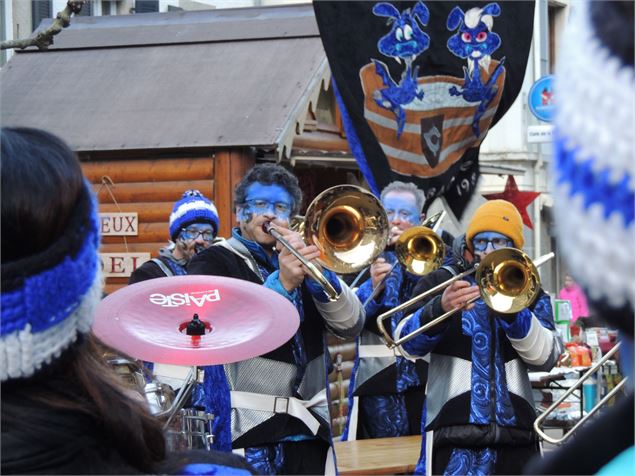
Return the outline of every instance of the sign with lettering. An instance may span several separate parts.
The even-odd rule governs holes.
[[[532,125],[527,127],[527,139],[528,143],[543,143],[552,142],[553,132],[553,125]]]
[[[129,277],[135,269],[136,269],[151,258],[150,253],[100,253],[101,264],[104,277]]]
[[[99,213],[101,232],[102,236],[138,236],[138,214],[135,212],[126,212],[124,213],[111,212],[107,213]]]

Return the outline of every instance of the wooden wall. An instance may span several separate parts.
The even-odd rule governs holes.
[[[168,221],[174,202],[188,189],[198,189],[206,196],[214,200],[219,212],[220,224],[219,236],[228,236],[235,222],[232,207],[232,193],[235,186],[245,173],[254,163],[253,153],[244,149],[218,151],[197,157],[157,158],[144,158],[121,157],[103,157],[82,161],[82,169],[98,195],[101,212],[138,212],[139,236],[103,236],[101,252],[148,252],[157,257],[159,248],[165,246],[169,238]],[[105,292],[110,293],[126,284],[129,278],[111,277],[106,280]],[[108,182],[107,176],[112,182],[110,188],[102,184],[104,180]]]

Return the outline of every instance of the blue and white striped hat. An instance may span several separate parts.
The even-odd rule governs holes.
[[[0,377],[2,382],[12,379],[31,376],[45,365],[50,363],[77,340],[78,336],[89,332],[93,321],[95,309],[102,292],[101,266],[98,254],[100,241],[97,208],[93,195],[87,182],[64,233],[45,250],[37,254],[3,264],[1,272],[2,277],[0,339]]]
[[[611,323],[633,334],[632,311],[635,307],[635,136],[632,129],[635,124],[635,77],[632,54],[633,31],[631,7],[630,32],[606,26],[607,15],[618,21],[621,14],[608,2],[574,2],[571,22],[567,26],[561,54],[558,59],[556,81],[557,114],[555,120],[554,158],[551,175],[553,182],[555,214],[561,251],[574,277],[581,284],[596,307],[622,312],[602,312],[609,318],[616,316]],[[621,41],[630,42],[630,53],[625,54],[609,40],[617,35],[623,35]]]
[[[183,193],[182,198],[174,204],[173,210],[169,218],[169,231],[171,240],[175,240],[181,229],[198,222],[211,223],[214,229],[214,233],[217,234],[219,227],[219,219],[217,210],[214,204],[208,199],[198,190],[188,190]]]

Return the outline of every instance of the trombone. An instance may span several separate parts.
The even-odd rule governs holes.
[[[523,251],[513,248],[503,248],[491,252],[472,268],[426,291],[377,317],[378,328],[384,337],[389,348],[394,348],[412,339],[418,335],[441,323],[479,298],[474,298],[468,301],[462,306],[451,310],[445,313],[419,328],[395,341],[384,328],[384,320],[396,313],[444,289],[453,283],[476,272],[475,280],[479,287],[480,297],[488,306],[498,312],[505,313],[515,313],[531,305],[536,298],[540,287],[540,277],[536,269],[556,255],[552,252],[540,257],[533,262]]]
[[[339,185],[321,192],[309,205],[303,222],[294,217],[293,227],[301,233],[305,242],[316,245],[321,250],[321,256],[317,260],[320,265],[339,274],[345,274],[355,272],[364,267],[375,259],[385,247],[388,240],[388,222],[386,214],[378,199],[368,191],[353,185]],[[336,300],[337,292],[315,265],[307,261],[275,228],[271,223],[267,222],[263,226],[263,230],[270,234],[294,255],[307,269],[309,275],[321,285],[327,294],[330,301]]]
[[[363,304],[364,307],[375,297],[381,286],[392,272],[397,264],[401,263],[408,272],[415,275],[422,276],[431,272],[437,269],[442,265],[445,254],[445,244],[441,238],[436,232],[424,225],[420,225],[409,228],[400,235],[395,244],[395,252],[397,259],[378,285],[374,288],[369,296]]]
[[[619,391],[628,379],[625,377],[600,401],[564,435],[560,438],[553,438],[548,435],[542,430],[541,425],[543,422],[564,400],[582,385],[583,382],[593,374],[608,360],[618,351],[620,344],[618,343],[604,355],[602,359],[595,364],[578,380],[555,402],[538,417],[534,422],[533,427],[537,434],[544,440],[553,444],[561,444],[566,440],[582,425]]]
[[[397,259],[380,283],[373,289],[369,298],[365,301],[364,306],[374,298],[380,286],[392,272],[397,263],[401,263],[411,274],[421,276],[430,272],[441,266],[445,253],[445,243],[436,233],[447,212],[443,210],[428,218],[419,225],[412,228],[403,233],[397,240],[395,247]],[[351,284],[353,288],[369,268],[365,267],[357,276]]]

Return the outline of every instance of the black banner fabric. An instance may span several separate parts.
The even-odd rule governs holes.
[[[444,196],[456,217],[461,216],[476,186],[479,173],[478,157],[480,145],[487,132],[507,111],[519,93],[524,78],[533,31],[534,1],[469,2],[423,1],[376,2],[315,0],[313,4],[321,36],[332,73],[334,85],[349,142],[359,165],[375,194],[392,180],[412,181],[426,192],[427,206],[437,197]]]

